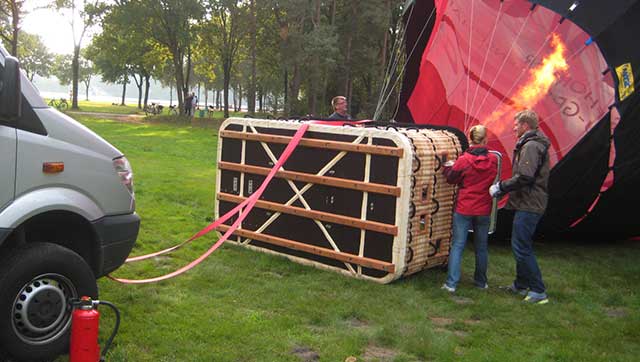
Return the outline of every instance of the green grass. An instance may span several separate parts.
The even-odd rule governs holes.
[[[495,286],[510,283],[514,272],[514,264],[509,245],[493,240],[490,245],[489,291],[472,288],[473,254],[468,248],[463,258],[463,279],[455,297],[439,289],[447,274],[441,269],[428,270],[388,285],[380,285],[293,263],[283,258],[264,254],[231,245],[224,245],[196,268],[177,278],[149,285],[121,285],[105,278],[99,281],[101,298],[115,303],[123,313],[121,329],[107,358],[108,362],[179,361],[312,361],[316,353],[319,361],[340,362],[351,356],[363,361],[637,361],[640,354],[640,243],[631,241],[600,244],[572,243],[560,240],[536,242],[536,250],[551,300],[547,306],[524,305],[519,298],[499,292]],[[217,129],[164,123],[119,123],[99,118],[79,117],[83,124],[96,131],[126,154],[134,168],[138,211],[142,219],[139,239],[132,254],[137,255],[177,244],[205,226],[213,219]],[[169,255],[125,266],[115,273],[118,277],[139,278],[152,277],[172,271],[194,259],[216,241],[212,233]],[[114,325],[110,310],[102,307],[101,344]]]

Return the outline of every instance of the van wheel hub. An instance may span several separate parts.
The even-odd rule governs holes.
[[[13,327],[17,335],[25,342],[32,344],[46,343],[49,339],[54,338],[63,331],[70,322],[70,306],[67,300],[77,295],[73,284],[65,277],[58,274],[48,274],[37,277],[25,284],[16,297],[13,306],[12,320]]]

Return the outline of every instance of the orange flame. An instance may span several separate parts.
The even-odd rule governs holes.
[[[541,64],[529,71],[530,75],[526,83],[517,90],[512,98],[513,104],[509,105],[505,104],[500,105],[487,119],[484,123],[487,126],[496,121],[501,120],[506,113],[515,113],[514,110],[533,108],[540,100],[546,96],[548,91],[555,81],[557,72],[566,72],[569,67],[564,57],[566,47],[557,34],[553,33],[552,36],[551,46],[554,48],[553,52],[542,60]],[[511,123],[503,121],[497,123],[493,128],[494,134],[502,134]]]

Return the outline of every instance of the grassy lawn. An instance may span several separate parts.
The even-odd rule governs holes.
[[[510,283],[515,270],[509,245],[503,241],[492,240],[490,247],[489,291],[472,288],[473,252],[467,249],[463,262],[463,278],[456,295],[452,296],[439,289],[447,275],[442,269],[429,270],[389,285],[379,285],[296,264],[285,259],[226,244],[190,272],[168,281],[147,285],[122,285],[104,278],[99,281],[101,298],[117,305],[122,313],[122,325],[108,358],[109,362],[178,361],[315,361],[342,362],[353,356],[359,361],[637,361],[640,354],[640,242],[629,241],[603,244],[580,244],[560,240],[539,242],[535,246],[551,300],[546,306],[524,305],[519,298],[500,292],[496,286]],[[215,186],[217,130],[213,128],[182,126],[169,123],[118,123],[103,119],[80,116],[81,122],[103,136],[126,154],[134,168],[138,210],[143,222],[134,255],[162,249],[188,238],[212,221]],[[118,277],[141,278],[164,274],[188,263],[207,249],[217,238],[212,233],[167,256],[124,266],[115,273]],[[107,338],[113,324],[111,311],[102,308],[101,343]]]

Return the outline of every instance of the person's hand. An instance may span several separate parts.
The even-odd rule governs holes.
[[[490,195],[493,197],[498,197],[502,196],[503,193],[500,186],[500,182],[498,182],[490,186],[489,191]]]
[[[451,167],[453,166],[455,162],[453,160],[449,160],[444,163],[444,167]]]

